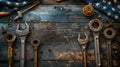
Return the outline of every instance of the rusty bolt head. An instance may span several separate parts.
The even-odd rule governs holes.
[[[82,10],[83,15],[88,16],[92,16],[94,13],[94,9],[92,5],[90,4],[85,6],[84,6]]]

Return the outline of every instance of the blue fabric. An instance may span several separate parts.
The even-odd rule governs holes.
[[[33,0],[0,0],[0,12],[10,12],[10,13],[16,10],[15,9],[15,8],[19,8],[29,4],[33,2]],[[4,17],[4,14],[3,15]]]
[[[99,10],[100,11],[108,16],[112,19],[113,19],[118,22],[120,22],[120,0],[116,0],[118,2],[115,2],[115,0],[106,0],[107,1],[99,0],[86,0],[87,3],[91,3],[95,9]],[[97,4],[97,5],[96,6],[96,4]],[[119,8],[118,9],[118,7],[119,7]]]

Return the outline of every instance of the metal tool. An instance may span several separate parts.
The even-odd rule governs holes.
[[[7,33],[5,36],[5,40],[8,45],[8,56],[9,60],[8,63],[8,67],[12,67],[12,50],[13,52],[12,46],[15,41],[16,37],[17,36],[11,33]]]
[[[38,49],[40,44],[40,40],[38,39],[33,39],[31,42],[32,45],[34,49],[34,67],[38,67],[38,60],[37,62],[38,56]]]
[[[29,7],[24,10],[20,11],[18,11],[18,15],[13,19],[16,20],[22,17],[22,14],[33,8],[39,4],[39,2],[36,3]]]
[[[89,22],[89,27],[93,32],[94,39],[95,43],[94,41],[95,45],[95,51],[96,63],[96,67],[100,67],[101,65],[100,54],[99,41],[99,33],[100,35],[99,31],[103,28],[103,26],[102,22],[98,19],[94,19]]]
[[[82,10],[83,15],[88,16],[92,16],[94,13],[94,9],[92,5],[91,4],[87,4],[89,5],[84,6]]]
[[[108,52],[107,57],[108,63],[107,61],[108,65],[107,63],[108,67],[112,67],[112,60],[111,47],[111,40],[115,37],[116,33],[114,29],[112,28],[109,28],[105,29],[103,33],[104,35],[108,40],[107,41],[107,54]]]
[[[21,57],[20,64],[21,66],[19,67],[24,67],[25,55],[25,41],[26,37],[29,33],[30,32],[29,29],[29,25],[26,23],[25,22],[26,28],[26,29],[22,31],[20,30],[19,29],[19,25],[20,27],[19,23],[17,26],[16,33],[20,36],[21,42]]]
[[[88,36],[85,32],[84,35],[85,33],[85,38],[81,38],[81,35],[79,33],[78,37],[78,41],[79,43],[82,47],[82,51],[83,53],[82,52],[83,56],[84,67],[88,67],[87,66],[86,62],[87,64],[86,57],[86,48],[88,40]]]

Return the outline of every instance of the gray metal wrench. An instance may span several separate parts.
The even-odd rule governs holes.
[[[25,57],[25,41],[26,37],[29,33],[29,25],[26,23],[25,22],[26,28],[26,29],[22,31],[20,30],[19,29],[19,25],[20,27],[19,23],[17,26],[16,33],[20,36],[21,42],[21,54],[20,67],[24,67]]]
[[[95,43],[94,41],[95,45],[95,51],[96,63],[96,67],[100,67],[101,65],[100,53],[99,42],[99,33],[100,35],[99,31],[103,28],[103,26],[102,22],[98,19],[94,19],[89,22],[89,27],[93,32],[94,39]]]
[[[112,59],[111,46],[111,40],[115,37],[116,33],[114,29],[112,28],[108,28],[106,29],[105,29],[103,33],[106,38],[108,39],[107,42],[107,54],[108,52],[107,56],[107,60],[108,62],[107,61],[108,65],[107,63],[108,67],[112,67]]]
[[[79,33],[78,37],[78,41],[79,43],[82,47],[82,51],[83,57],[84,67],[88,67],[87,66],[86,53],[86,48],[88,40],[88,35],[85,33],[84,32],[85,38],[81,38],[81,35]]]

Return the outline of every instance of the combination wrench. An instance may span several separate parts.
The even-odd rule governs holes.
[[[111,40],[115,37],[116,33],[114,29],[112,28],[108,28],[106,29],[105,29],[103,33],[106,38],[108,39],[107,42],[107,61],[108,65],[107,63],[108,67],[112,67],[112,59],[111,46]]]
[[[38,60],[37,62],[38,54],[38,49],[40,44],[40,40],[38,39],[33,39],[31,42],[32,45],[34,49],[34,67],[38,67]]]
[[[19,23],[17,26],[16,33],[20,36],[21,42],[21,54],[20,67],[24,67],[25,59],[25,43],[26,37],[29,33],[30,32],[29,29],[29,25],[26,23],[25,22],[26,28],[26,29],[22,31],[18,29],[20,28],[19,25],[20,27]]]
[[[96,63],[96,67],[100,67],[101,65],[100,53],[99,42],[99,33],[100,35],[99,31],[103,28],[103,26],[102,22],[98,19],[94,19],[89,22],[89,27],[93,32],[94,39],[95,43],[94,41],[95,47],[95,51]]]
[[[88,35],[85,33],[84,32],[85,38],[81,38],[81,35],[79,33],[78,37],[78,41],[81,46],[82,46],[82,50],[83,60],[84,64],[83,62],[84,66],[84,67],[88,67],[87,66],[86,53],[86,48],[88,40]]]
[[[12,46],[15,41],[16,37],[16,35],[11,33],[7,33],[5,36],[5,41],[8,45],[8,56],[9,60],[8,63],[8,67],[12,67],[12,56],[13,52],[12,54],[13,51]]]

